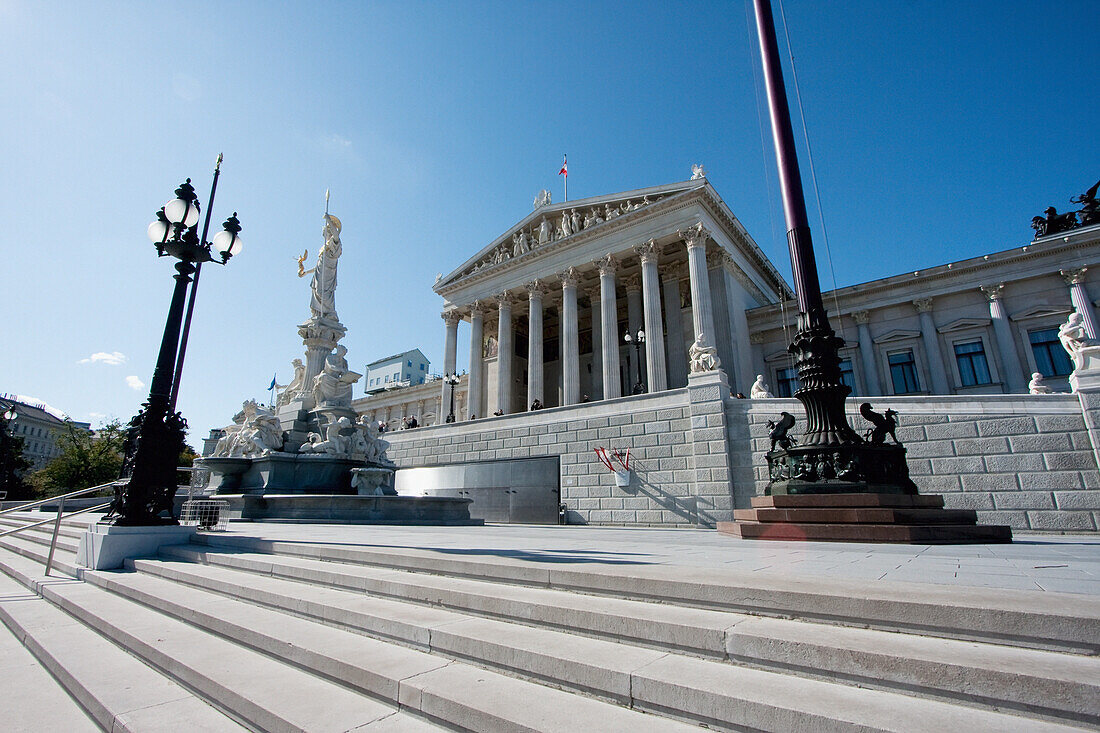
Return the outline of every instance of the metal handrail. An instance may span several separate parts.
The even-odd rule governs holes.
[[[0,511],[0,516],[10,513],[24,511],[50,503],[58,500],[57,517],[27,524],[0,533],[0,538],[53,522],[55,523],[45,568],[45,576],[49,576],[59,534],[66,499],[73,498],[100,491],[127,482],[124,480],[116,480],[107,483],[28,503],[9,509]],[[72,512],[69,517],[104,509],[110,506],[112,502],[108,502]],[[177,467],[177,471],[193,472],[193,467]]]
[[[60,495],[22,504],[18,506],[0,511],[0,516],[11,513],[26,511],[59,500],[63,502],[66,499],[73,498],[100,491],[123,482],[118,480],[115,480],[104,484],[79,490]]]

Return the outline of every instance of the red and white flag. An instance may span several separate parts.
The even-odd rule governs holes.
[[[563,164],[559,172],[559,175],[568,176],[567,165],[567,156],[563,156]]]

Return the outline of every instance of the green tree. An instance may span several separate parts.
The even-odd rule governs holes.
[[[31,476],[31,483],[40,495],[48,497],[106,483],[117,479],[122,466],[125,436],[125,428],[116,420],[105,425],[93,434],[67,421],[62,434],[58,439],[60,454],[45,467]]]
[[[26,500],[34,497],[33,488],[23,480],[21,474],[33,464],[23,456],[25,446],[23,438],[10,433],[8,422],[0,415],[0,490],[7,491],[5,500]]]

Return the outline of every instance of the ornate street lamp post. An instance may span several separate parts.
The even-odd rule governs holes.
[[[637,367],[637,380],[632,390],[632,394],[640,394],[645,393],[647,388],[642,379],[640,352],[642,346],[645,342],[645,330],[639,329],[635,338],[628,330],[624,335],[624,342],[634,347],[635,353],[635,360]]]
[[[19,416],[14,407],[10,406],[2,415],[4,422],[0,427],[0,440],[5,445],[1,445],[4,465],[0,466],[2,481],[0,495],[0,499],[5,498],[10,488],[8,484],[11,477],[11,470],[10,456],[14,447],[5,444],[15,441],[13,422]]]
[[[794,396],[804,405],[807,426],[797,446],[785,435],[791,424],[772,434],[773,449],[768,455],[770,478],[767,494],[804,493],[869,492],[917,494],[917,489],[908,475],[904,447],[884,444],[884,437],[866,443],[849,424],[845,411],[845,400],[851,389],[841,381],[839,349],[844,341],[833,332],[823,304],[777,46],[774,23],[769,0],[753,0],[787,227],[787,234],[798,305],[798,329],[788,350],[794,356],[801,386]],[[865,414],[870,419],[883,418],[875,413]]]
[[[203,262],[213,261],[224,264],[241,250],[240,225],[235,211],[210,243],[196,233],[201,206],[189,179],[175,191],[176,197],[157,212],[157,220],[148,226],[148,233],[159,255],[177,258],[174,291],[151,384],[149,397],[138,414],[129,423],[126,456],[122,473],[129,480],[116,494],[108,521],[119,526],[142,526],[178,524],[171,514],[176,482],[176,464],[184,443],[186,421],[174,410],[173,399],[177,387],[174,376],[182,370],[182,363],[177,364],[185,298],[192,275]],[[220,259],[212,257],[212,251],[218,252]]]
[[[456,372],[455,374],[448,374],[443,377],[444,383],[450,386],[450,411],[446,419],[446,423],[454,423],[456,419],[455,416],[455,388],[459,382],[459,378]]]

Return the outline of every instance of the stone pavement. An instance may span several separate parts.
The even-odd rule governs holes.
[[[721,535],[714,530],[619,527],[521,525],[487,525],[483,527],[441,527],[231,522],[228,534],[274,540],[372,547],[412,548],[437,551],[445,556],[504,557],[547,563],[591,563],[607,565],[672,565],[757,572],[775,577],[905,582],[1100,595],[1100,538],[1091,535],[1063,536],[1017,534],[1012,545],[887,545],[881,544],[748,541]]]

